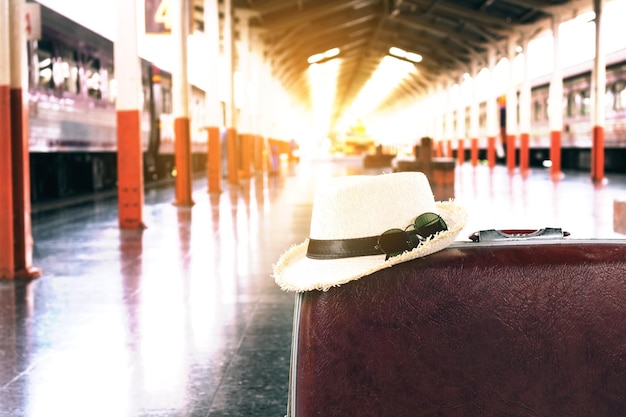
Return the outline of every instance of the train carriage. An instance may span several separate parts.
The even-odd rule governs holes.
[[[113,42],[46,7],[41,4],[42,39],[28,42],[29,85],[28,90],[29,141],[31,175],[31,197],[33,202],[37,202],[115,189],[117,174],[116,96],[117,92],[114,68]],[[171,178],[174,167],[174,156],[172,120],[172,75],[143,59],[139,59],[142,76],[142,114],[141,133],[144,158],[144,180],[148,182]],[[201,133],[201,113],[197,108],[204,102],[204,91],[192,85],[190,107],[192,130],[192,163],[194,171],[204,171],[206,162],[206,140]]]

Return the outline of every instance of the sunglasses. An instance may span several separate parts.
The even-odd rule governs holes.
[[[377,246],[382,252],[386,254],[386,260],[393,257],[416,248],[422,243],[437,233],[447,230],[447,226],[444,220],[438,215],[434,213],[429,212],[419,215],[411,225],[407,226],[404,230],[395,228],[385,231],[378,239]]]

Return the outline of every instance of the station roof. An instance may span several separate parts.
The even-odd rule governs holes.
[[[340,48],[341,64],[333,113],[335,121],[352,102],[392,46],[420,54],[424,59],[415,66],[418,72],[402,83],[380,106],[389,107],[426,95],[445,80],[456,82],[463,73],[471,72],[471,65],[487,66],[487,51],[490,46],[495,48],[497,58],[506,56],[508,38],[524,36],[531,38],[550,27],[553,15],[564,21],[592,8],[592,2],[579,0],[233,0],[234,10],[250,10],[250,26],[259,29],[274,73],[287,90],[305,102],[309,100],[310,94],[307,78],[308,57],[336,47]],[[201,16],[203,0],[194,0],[195,16]]]

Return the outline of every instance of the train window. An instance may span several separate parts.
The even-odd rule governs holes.
[[[102,98],[110,103],[114,103],[117,93],[118,92],[113,90],[114,86],[113,70],[111,67],[107,67],[100,70],[100,71]]]
[[[615,98],[615,107],[614,107],[616,111],[621,111],[626,109],[626,81],[621,80],[616,82],[614,86]]]
[[[46,88],[54,88],[52,76],[53,61],[52,46],[51,42],[43,41],[38,41],[36,47],[36,58],[33,65],[38,67],[37,85]]]
[[[533,121],[540,121],[542,117],[542,109],[541,102],[538,100],[534,100],[533,103]]]
[[[101,85],[102,83],[100,71],[100,61],[95,58],[91,57],[86,60],[85,65],[85,84],[88,96],[93,98],[100,99],[102,98],[102,94]]]
[[[614,85],[607,85],[605,97],[605,110],[607,114],[608,114],[612,113],[615,109],[616,107],[614,91],[615,87]]]
[[[173,110],[172,107],[172,98],[171,89],[166,87],[162,85],[162,95],[161,100],[162,98],[161,105],[162,113],[169,114],[171,114]]]
[[[580,92],[580,96],[581,104],[580,102],[581,115],[586,116],[588,116],[590,113],[591,100],[590,97],[590,91],[588,88],[581,91]]]
[[[570,112],[569,107],[570,109],[570,102],[573,102],[573,100],[570,100],[570,96],[568,95],[564,95],[563,98],[562,107],[563,105],[563,116],[569,117],[571,115]]]
[[[62,91],[76,94],[80,91],[79,84],[78,68],[75,51],[64,47],[59,47],[59,55],[56,61],[53,65],[53,77],[57,88]]]

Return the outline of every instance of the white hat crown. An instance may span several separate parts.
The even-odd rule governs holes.
[[[327,185],[317,190],[311,220],[310,239],[342,239],[357,238],[378,235],[391,228],[403,228],[412,223],[417,216],[425,212],[437,212],[434,196],[426,176],[421,173],[398,173],[375,176],[349,176],[336,178]]]

